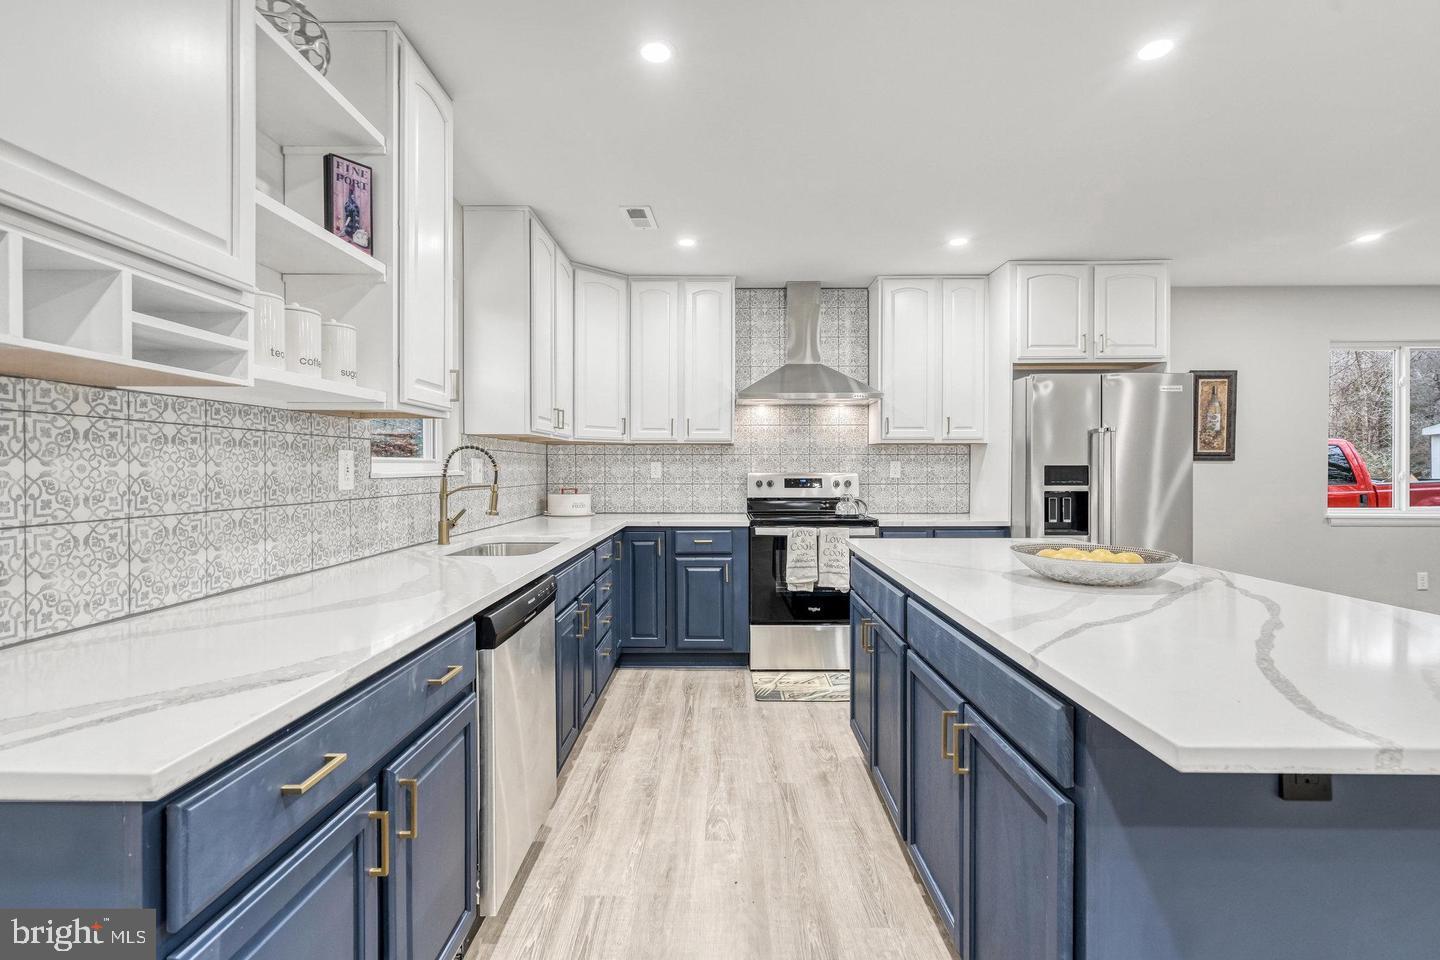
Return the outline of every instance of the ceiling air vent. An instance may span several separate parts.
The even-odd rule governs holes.
[[[632,227],[641,230],[650,230],[657,229],[657,224],[653,212],[649,206],[640,205],[622,207],[622,211]]]

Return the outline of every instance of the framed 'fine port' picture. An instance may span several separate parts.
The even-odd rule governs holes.
[[[1191,371],[1194,378],[1194,436],[1193,457],[1194,461],[1233,461],[1235,457],[1236,392],[1237,371]]]
[[[372,253],[372,168],[333,154],[324,156],[325,192],[324,214],[327,227],[333,234],[367,253]]]

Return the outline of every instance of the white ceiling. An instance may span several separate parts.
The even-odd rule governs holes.
[[[1440,2],[1431,0],[670,0],[313,0],[322,18],[398,20],[457,103],[457,197],[464,203],[530,203],[573,258],[627,272],[735,274],[752,286],[803,278],[859,286],[880,272],[987,272],[1009,258],[1169,257],[1176,284],[1440,283]],[[652,204],[661,230],[636,232],[621,219],[621,204]],[[651,66],[636,55],[641,43],[658,37],[676,49],[671,63]],[[1144,41],[1175,37],[1175,53],[1147,64],[1132,55]],[[1348,240],[1371,229],[1391,232],[1363,248]],[[957,233],[974,239],[958,251],[944,242]],[[699,238],[691,251],[673,244],[682,233]]]

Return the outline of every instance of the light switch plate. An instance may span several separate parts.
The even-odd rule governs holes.
[[[337,463],[337,489],[342,492],[353,491],[355,487],[355,449],[339,449]]]
[[[662,463],[653,461],[650,464],[650,479],[655,480],[662,479]]]
[[[893,460],[889,464],[889,477],[892,479],[901,479],[901,462]]]

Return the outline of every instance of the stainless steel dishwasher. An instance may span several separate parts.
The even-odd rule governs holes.
[[[546,576],[482,613],[477,619],[478,697],[479,726],[478,857],[479,870],[478,911],[482,917],[497,914],[556,797],[556,672],[553,609],[556,586],[553,576]]]

